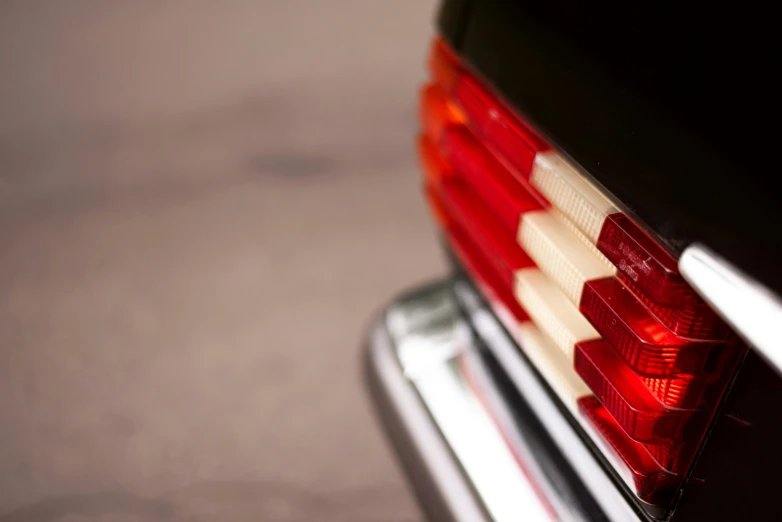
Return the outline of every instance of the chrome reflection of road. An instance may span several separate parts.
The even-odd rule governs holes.
[[[0,3],[0,284],[0,521],[295,520],[413,521],[421,517],[373,420],[359,380],[358,343],[372,312],[399,290],[442,272],[443,266],[421,198],[412,146],[416,127],[415,99],[433,16],[434,1],[204,0],[72,2],[8,0]]]

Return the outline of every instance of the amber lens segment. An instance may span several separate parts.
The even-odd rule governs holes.
[[[428,84],[422,88],[421,92],[420,111],[420,118],[424,131],[436,145],[441,142],[443,133],[448,126],[463,125],[464,121],[464,116],[459,110],[448,98],[443,88],[435,84]]]

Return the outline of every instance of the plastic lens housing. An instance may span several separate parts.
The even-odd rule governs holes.
[[[696,374],[709,370],[709,366],[713,367],[725,347],[724,343],[713,341],[695,341],[682,338],[674,334],[664,325],[616,278],[607,278],[589,282],[585,285],[580,305],[580,310],[634,371],[640,375],[652,377],[667,377],[679,374]]]
[[[679,490],[744,348],[730,330],[684,281],[670,252],[623,212],[604,191],[563,154],[551,149],[519,114],[515,113],[440,39],[435,40],[430,61],[431,81],[421,91],[419,154],[425,174],[427,199],[453,251],[523,351],[612,465],[644,502],[669,507]]]
[[[635,440],[649,442],[677,437],[682,431],[686,423],[704,422],[704,417],[700,411],[676,409],[665,406],[652,393],[638,375],[629,368],[610,345],[601,340],[578,343],[576,349],[574,363],[577,371],[607,410],[628,435]]]

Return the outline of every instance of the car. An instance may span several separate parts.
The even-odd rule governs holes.
[[[453,271],[446,279],[404,293],[377,315],[366,337],[365,374],[376,411],[427,517],[439,521],[582,520],[645,521],[750,520],[777,517],[782,428],[776,410],[782,402],[782,269],[780,188],[775,178],[774,132],[764,130],[774,98],[773,51],[765,25],[771,18],[748,6],[671,7],[657,3],[445,0],[441,3],[420,101],[421,132],[417,139],[425,197]]]

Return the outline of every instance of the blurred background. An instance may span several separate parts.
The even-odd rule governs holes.
[[[434,0],[69,0],[1,0],[0,5],[0,521],[417,521],[421,517],[374,419],[360,376],[361,339],[373,313],[401,290],[445,272],[421,196],[414,154],[416,99],[436,7]]]

